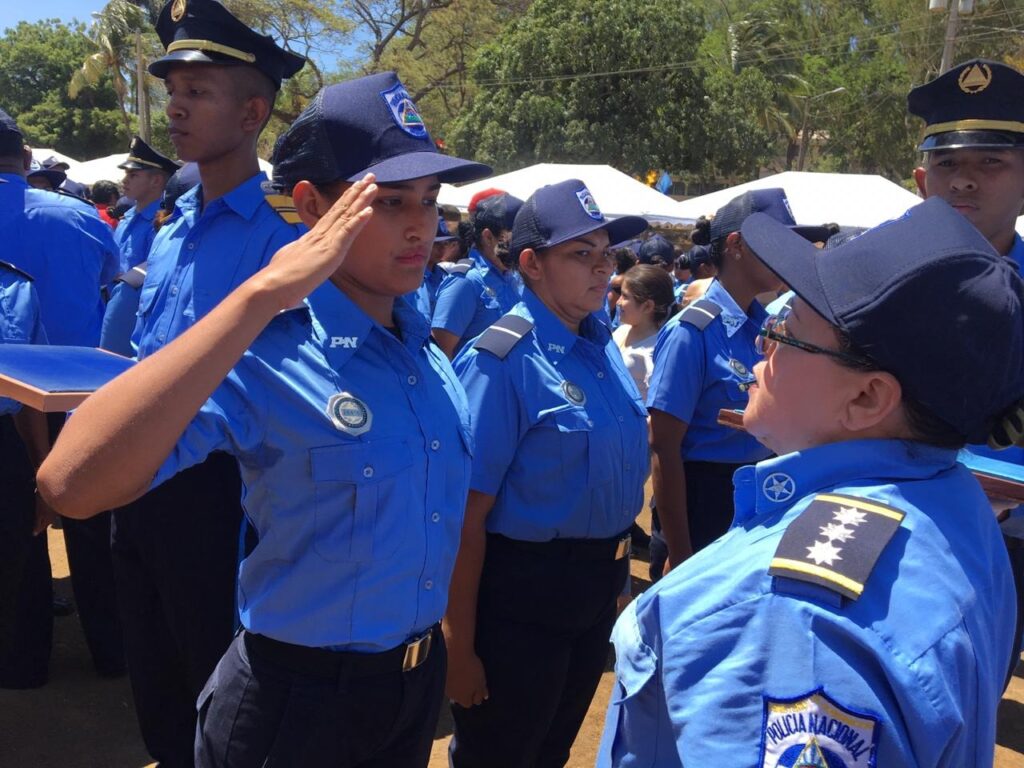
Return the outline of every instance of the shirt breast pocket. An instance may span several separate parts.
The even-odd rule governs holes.
[[[404,440],[394,438],[310,449],[311,472],[315,490],[315,526],[314,549],[324,559],[331,562],[364,562],[393,556],[405,538],[412,523],[404,514],[411,492],[408,469],[413,463],[412,451]]]
[[[148,281],[144,282],[139,295],[139,300],[137,316],[143,318],[148,316],[152,310],[156,299],[158,285],[156,280]]]
[[[581,491],[581,480],[587,489],[611,479],[605,472],[609,467],[602,466],[600,441],[595,439],[593,421],[584,409],[575,407],[554,413],[551,418],[556,429],[559,454],[564,479]]]

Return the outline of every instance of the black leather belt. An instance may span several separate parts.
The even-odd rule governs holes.
[[[620,535],[605,539],[560,538],[542,542],[513,539],[500,534],[489,533],[487,537],[487,546],[507,550],[515,550],[533,553],[547,558],[568,561],[616,561],[625,558],[630,552],[631,539],[628,530]]]
[[[247,650],[259,657],[273,662],[297,672],[316,677],[335,678],[344,675],[354,678],[365,677],[397,671],[407,672],[420,666],[426,661],[434,643],[441,640],[434,635],[440,632],[440,625],[435,625],[424,633],[392,649],[378,653],[365,653],[309,647],[288,643],[245,631],[242,636]]]

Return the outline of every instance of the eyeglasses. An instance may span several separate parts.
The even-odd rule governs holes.
[[[786,327],[786,322],[791,310],[787,305],[776,315],[768,317],[764,322],[755,341],[755,348],[758,353],[766,357],[772,352],[775,344],[781,344],[797,348],[809,353],[825,355],[848,363],[857,367],[873,366],[872,362],[866,358],[828,349],[797,339],[789,334]]]

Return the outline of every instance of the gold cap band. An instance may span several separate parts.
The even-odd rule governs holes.
[[[163,166],[158,163],[141,159],[133,156],[128,156],[125,162],[133,162],[153,167],[157,169],[164,170]]]
[[[188,39],[184,40],[176,40],[167,46],[167,52],[170,53],[180,50],[193,50],[213,52],[222,54],[245,62],[251,64],[255,62],[256,58],[255,54],[249,53],[208,40]]]
[[[926,126],[922,138],[952,131],[970,131],[974,130],[1005,131],[1020,133],[1024,133],[1024,122],[977,119],[967,119],[942,123],[938,123]]]

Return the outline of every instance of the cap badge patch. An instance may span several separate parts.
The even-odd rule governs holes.
[[[365,403],[348,392],[342,392],[331,396],[328,401],[326,411],[334,424],[338,429],[352,436],[357,436],[369,431],[372,425],[372,413]]]
[[[176,23],[180,21],[184,17],[186,10],[187,0],[174,0],[174,1],[171,7],[170,16],[172,21]]]
[[[595,200],[589,190],[584,187],[577,191],[576,195],[580,202],[584,210],[592,219],[600,221],[604,218]]]
[[[575,405],[584,405],[586,402],[586,396],[583,390],[576,384],[567,380],[562,382],[561,389],[566,399],[571,403]]]
[[[979,93],[983,91],[991,84],[993,77],[991,69],[988,65],[978,63],[973,65],[962,72],[958,79],[959,87],[963,92],[971,95]]]
[[[404,131],[413,137],[423,139],[428,138],[428,133],[423,120],[415,104],[402,84],[398,83],[391,88],[380,93],[388,107],[396,124]]]
[[[760,760],[756,764],[765,768],[873,768],[875,764],[879,722],[877,718],[847,709],[825,695],[822,688],[795,699],[773,699],[765,696]]]

